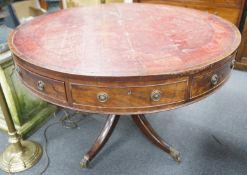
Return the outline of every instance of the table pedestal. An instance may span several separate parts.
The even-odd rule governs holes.
[[[180,153],[164,141],[155,131],[150,124],[143,113],[139,115],[133,115],[131,116],[133,120],[135,123],[143,133],[151,142],[170,155],[175,161],[180,162],[181,160]],[[109,115],[103,128],[100,134],[93,145],[83,158],[80,163],[82,168],[88,167],[89,162],[92,160],[103,147],[110,137],[114,130],[119,120],[120,115]]]

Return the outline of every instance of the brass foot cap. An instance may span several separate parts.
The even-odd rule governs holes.
[[[85,158],[83,158],[80,163],[81,168],[88,168],[89,160]]]
[[[170,155],[177,163],[181,163],[181,156],[179,152],[173,148],[171,148],[170,152],[171,150]]]

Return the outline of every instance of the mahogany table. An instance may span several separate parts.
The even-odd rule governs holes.
[[[195,10],[177,7],[142,4],[110,4],[64,10],[39,17],[17,28],[9,38],[9,43],[14,59],[17,71],[25,85],[35,94],[49,102],[64,107],[94,113],[109,114],[107,121],[95,143],[82,160],[82,166],[86,166],[100,150],[109,138],[121,116],[131,115],[135,123],[141,130],[153,143],[166,152],[177,161],[181,160],[178,152],[161,139],[148,122],[144,114],[169,110],[195,102],[210,94],[223,85],[229,77],[237,49],[241,39],[238,29],[232,24],[221,18],[208,13]]]

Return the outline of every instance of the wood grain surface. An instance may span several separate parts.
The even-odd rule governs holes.
[[[246,0],[134,0],[134,2],[148,3],[161,4],[172,5],[179,6],[201,10],[223,17],[223,18],[228,20],[238,26],[239,26],[244,7],[245,1]]]
[[[207,96],[223,85],[229,77],[238,46],[241,40],[239,31],[234,25],[214,15],[199,11],[185,8],[145,4],[111,4],[71,9],[50,14],[37,18],[28,23],[21,26],[14,31],[8,40],[18,72],[24,84],[35,94],[47,101],[57,105],[78,110],[96,113],[115,114],[139,114],[163,111],[189,104]]]

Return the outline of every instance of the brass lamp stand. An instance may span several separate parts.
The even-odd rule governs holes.
[[[7,105],[6,101],[1,85],[0,86],[0,105],[8,128],[9,140],[10,145],[0,154],[0,169],[1,169],[6,172],[14,172],[12,173],[23,171],[31,167],[38,162],[42,155],[42,149],[40,145],[34,142],[30,141],[23,141],[20,136],[17,132],[16,130]]]

